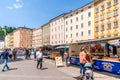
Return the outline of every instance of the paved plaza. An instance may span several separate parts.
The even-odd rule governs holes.
[[[40,69],[36,69],[36,61],[32,60],[34,59],[30,60],[25,60],[23,56],[19,56],[17,60],[15,61],[13,61],[9,62],[9,65],[11,70],[7,71],[4,72],[0,71],[0,80],[79,80],[79,67],[74,66],[64,67],[58,67],[58,69],[55,65],[55,62],[52,60],[48,59],[44,59],[43,65],[43,69],[41,71]],[[113,75],[108,73],[96,71],[94,72],[95,78],[95,80],[120,80],[120,77],[117,75]],[[1,69],[2,65],[0,62],[0,67]]]

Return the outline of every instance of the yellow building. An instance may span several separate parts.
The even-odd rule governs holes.
[[[94,29],[95,33],[94,34],[95,39],[102,38],[107,38],[116,37],[120,36],[120,24],[119,26],[120,20],[120,7],[119,9],[120,5],[120,0],[94,0],[94,21],[95,25],[94,23],[95,29],[94,27],[95,31]]]

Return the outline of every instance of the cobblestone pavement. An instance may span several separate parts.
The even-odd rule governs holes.
[[[16,60],[18,61],[12,62],[14,61],[10,62],[9,61],[9,66],[11,70],[6,71],[4,72],[0,71],[0,80],[76,80],[71,76],[66,74],[58,70],[54,65],[50,64],[44,60],[43,64],[43,68],[42,70],[38,69],[36,69],[36,61],[32,60],[24,60],[24,57],[20,57]],[[0,64],[0,68],[2,68],[2,64]]]
[[[94,74],[95,80],[120,80],[120,75],[114,75],[106,72],[98,71],[94,71]],[[73,77],[77,80],[79,80],[79,75],[80,75],[79,71],[79,67],[77,66],[70,66],[68,67],[61,67],[57,68],[58,70],[69,75]],[[44,61],[46,61],[50,64],[51,64],[55,65],[55,61],[47,59]]]
[[[24,58],[25,57],[21,56],[17,59],[17,61],[12,62],[14,61],[9,62],[9,67],[10,65],[11,70],[7,71],[4,72],[0,71],[0,80],[29,80],[27,79],[32,80],[79,80],[79,67],[75,66],[71,66],[71,65],[68,67],[56,67],[55,65],[55,61],[53,60],[47,59],[45,58],[43,62],[43,68],[42,70],[38,69],[36,69],[36,61],[32,60],[24,60]],[[94,71],[94,74],[95,80],[120,80],[120,76],[118,75],[114,75],[109,73],[97,71]],[[1,69],[2,65],[0,62],[0,67]]]

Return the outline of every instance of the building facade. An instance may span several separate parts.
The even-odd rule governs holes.
[[[14,47],[18,47],[27,48],[31,48],[32,46],[32,29],[24,27],[20,27],[18,28],[13,32],[14,40]]]
[[[14,46],[14,38],[13,33],[9,33],[11,34],[6,35],[5,40],[5,47],[8,48],[13,48]]]
[[[100,38],[107,38],[116,37],[120,36],[120,24],[119,26],[120,20],[120,7],[119,9],[120,5],[120,0],[94,0],[94,7],[95,13],[94,11],[94,16],[95,20],[94,18],[95,28],[94,27],[95,31],[94,33],[95,33],[94,37],[95,35],[95,39]]]
[[[0,40],[0,49],[4,49],[5,47],[5,41]]]
[[[75,43],[80,42],[78,41],[85,40],[94,39],[94,14],[93,16],[94,12],[94,3],[92,2],[80,8],[70,12],[69,13],[65,15],[65,42],[66,44]]]
[[[62,14],[56,17],[51,20],[50,21],[50,44],[53,45],[60,45],[64,44],[64,39],[65,41],[64,34],[64,15],[66,14]]]
[[[42,31],[41,27],[39,28],[33,29],[32,42],[32,47],[35,48],[43,46],[42,43]]]
[[[51,45],[50,44],[50,27],[49,23],[47,23],[41,27],[42,29],[42,42],[43,46]]]

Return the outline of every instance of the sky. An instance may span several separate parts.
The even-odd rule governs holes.
[[[55,17],[63,13],[70,12],[68,11],[74,10],[81,7],[90,2],[94,0],[0,0],[0,26],[4,26],[6,25],[8,26],[21,27],[25,26],[29,28],[36,28],[41,26],[45,24],[50,20]]]

